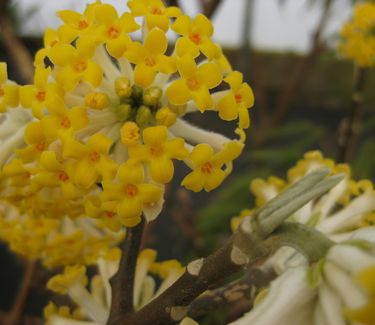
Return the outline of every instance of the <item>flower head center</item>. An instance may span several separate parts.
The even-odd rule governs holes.
[[[135,197],[138,193],[138,189],[136,185],[132,184],[129,184],[125,186],[124,190],[125,194],[129,197]]]
[[[68,179],[69,181],[69,177],[66,172],[62,171],[61,170],[58,174],[58,179],[63,182],[67,181]]]
[[[194,33],[189,36],[191,37],[189,37],[192,42],[198,45],[199,44],[200,44],[202,40],[201,35],[197,33]]]
[[[150,67],[152,67],[156,65],[156,61],[153,57],[149,56],[150,57],[146,57],[145,60],[145,64]]]
[[[152,7],[150,9],[150,13],[154,15],[161,15],[163,14],[163,10],[162,8]]]
[[[116,26],[113,26],[113,25],[109,27],[107,31],[107,34],[110,39],[115,39],[119,37],[120,33],[120,29]]]
[[[42,142],[37,143],[35,146],[36,150],[40,151],[44,151],[46,147],[46,143],[42,141]]]
[[[44,101],[46,96],[46,92],[44,91],[38,91],[35,96],[38,101],[42,102]]]
[[[161,156],[164,152],[163,147],[160,145],[154,145],[150,147],[150,152],[152,156]]]
[[[192,77],[186,80],[188,81],[186,82],[189,89],[194,90],[196,90],[200,88],[200,84],[198,80],[196,78]]]
[[[81,59],[82,60],[79,60],[73,64],[74,70],[76,70],[78,72],[82,72],[86,70],[87,68],[87,62],[85,60]]]
[[[82,30],[87,28],[89,25],[87,21],[88,20],[83,19],[79,21],[78,24],[78,29]]]
[[[202,173],[207,174],[211,174],[213,169],[213,167],[212,163],[208,162],[207,162],[201,166],[201,169]]]
[[[90,153],[89,151],[88,157],[89,155],[89,160],[92,162],[98,162],[100,159],[100,154],[96,151],[91,151]]]
[[[63,128],[70,128],[71,124],[71,122],[69,118],[65,116],[65,117],[62,118],[60,122],[60,126]]]
[[[111,211],[104,211],[104,214],[106,217],[111,219],[112,218],[115,216],[115,213]]]
[[[238,104],[242,102],[243,99],[241,95],[240,94],[236,94],[235,97],[236,104],[237,102]]]

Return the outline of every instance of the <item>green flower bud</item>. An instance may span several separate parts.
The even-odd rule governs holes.
[[[125,77],[120,77],[115,80],[115,89],[116,93],[120,98],[121,99],[128,98],[131,96],[132,90],[131,84],[129,79]]]
[[[143,95],[143,104],[149,106],[157,106],[159,103],[160,99],[162,95],[162,90],[158,87],[152,87],[147,89],[146,89]]]
[[[144,105],[141,105],[137,111],[136,119],[136,123],[140,126],[145,126],[151,123],[153,117],[150,108]]]

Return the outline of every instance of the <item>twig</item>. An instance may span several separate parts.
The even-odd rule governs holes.
[[[221,0],[200,0],[201,5],[203,10],[203,14],[210,18],[211,18],[217,9],[220,4],[221,4]]]
[[[126,235],[125,239],[121,245],[122,254],[118,271],[110,280],[112,291],[112,300],[108,324],[112,324],[120,314],[132,313],[134,310],[133,301],[135,272],[137,260],[141,244],[145,221],[142,219],[141,223],[134,227],[127,229]]]
[[[36,268],[36,261],[27,261],[25,267],[23,278],[16,298],[11,309],[4,318],[2,325],[17,325],[22,315],[22,314],[27,297],[28,297],[33,280],[33,276]]]
[[[225,307],[235,304],[242,300],[246,300],[248,309],[252,306],[256,297],[260,290],[268,285],[276,276],[276,274],[273,269],[264,271],[254,268],[247,273],[243,278],[239,280],[217,289],[204,294],[193,301],[189,308],[188,316],[194,319],[198,319],[208,314],[210,311]]]
[[[7,8],[9,4],[9,0],[0,0],[0,28],[2,41],[7,50],[12,61],[15,69],[22,82],[29,83],[33,81],[33,77],[34,71],[32,58],[28,50],[24,44],[19,40],[9,19],[7,12]]]
[[[325,254],[333,242],[314,229],[298,223],[288,224],[282,224],[287,218],[311,200],[326,192],[342,180],[341,176],[327,177],[328,171],[320,170],[309,174],[294,184],[263,207],[256,211],[252,217],[245,218],[228,243],[209,256],[189,263],[184,274],[164,292],[141,309],[134,313],[121,313],[109,324],[114,325],[126,324],[131,325],[168,325],[180,320],[188,313],[190,303],[205,291],[212,288],[220,281],[241,270],[246,266],[251,268],[283,246],[291,246],[299,250],[306,256],[310,262],[315,262]],[[314,247],[308,244],[312,242],[317,242]]]
[[[281,122],[288,112],[290,105],[296,94],[303,84],[308,74],[311,70],[320,54],[324,48],[322,44],[321,37],[322,32],[323,32],[329,17],[329,11],[333,0],[326,0],[325,3],[320,20],[312,37],[312,45],[309,53],[296,68],[296,69],[289,80],[276,105],[273,118],[270,122],[269,127],[273,127]]]
[[[216,252],[205,259],[200,260],[190,263],[183,275],[170,287],[150,303],[134,314],[126,316],[113,325],[127,324],[132,325],[146,325],[150,324],[157,325],[165,325],[172,324],[176,321],[181,320],[185,315],[188,310],[188,305],[199,295],[220,280],[236,272],[241,270],[241,266],[232,262],[231,253],[233,245],[232,241]]]
[[[363,99],[363,92],[365,85],[367,74],[367,70],[363,68],[357,68],[356,66],[354,74],[354,83],[353,88],[350,108],[348,116],[342,119],[339,129],[339,133],[338,142],[339,148],[338,161],[345,162],[349,162],[353,151],[355,139],[358,135],[359,131],[359,125],[361,117],[361,106]]]

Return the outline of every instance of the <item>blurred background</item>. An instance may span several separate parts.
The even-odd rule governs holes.
[[[162,217],[148,227],[146,234],[146,246],[158,249],[158,259],[177,258],[185,262],[195,257],[206,255],[225,240],[230,233],[230,219],[244,208],[250,208],[255,204],[248,188],[252,178],[274,175],[284,178],[288,169],[309,150],[321,150],[325,156],[350,163],[355,177],[375,180],[375,73],[368,70],[363,88],[363,100],[357,114],[353,135],[349,146],[343,156],[339,140],[347,125],[350,113],[354,71],[353,63],[338,57],[335,49],[341,24],[351,16],[352,0],[171,0],[171,4],[179,4],[189,16],[201,12],[212,17],[215,28],[215,40],[222,45],[234,69],[241,71],[254,90],[256,100],[255,105],[251,110],[252,124],[249,131],[246,150],[237,162],[233,173],[220,188],[210,193],[196,194],[185,191],[178,186],[182,177],[176,179],[167,192],[167,203]],[[63,9],[83,10],[87,2],[79,0],[52,1],[32,0],[0,1],[0,61],[8,62],[10,78],[22,84],[32,80],[32,57],[43,44],[43,30],[47,27],[56,27],[60,24],[54,12]],[[25,262],[12,255],[5,246],[1,246],[0,259],[0,324],[6,324],[3,316],[12,311],[27,279],[26,302],[22,308],[24,316],[21,320],[21,324],[39,324],[42,309],[48,300],[48,296],[43,286],[47,278],[46,271],[39,268],[28,280]],[[231,135],[234,125],[223,124],[212,115],[212,119],[198,114],[189,118],[196,124]],[[222,311],[206,321],[207,324],[222,324],[224,319],[230,319],[231,314]],[[122,12],[126,9],[126,0],[105,1],[114,5]]]

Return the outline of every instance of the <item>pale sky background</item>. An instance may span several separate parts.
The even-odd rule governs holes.
[[[315,5],[311,6],[308,0],[286,0],[285,6],[280,6],[277,0],[254,0],[254,7],[251,38],[252,45],[258,49],[303,52],[308,49],[310,36],[316,25],[320,16],[322,0],[317,0]],[[60,24],[56,17],[55,12],[62,9],[73,9],[82,11],[88,1],[80,0],[61,0],[57,1],[35,0],[14,0],[19,6],[19,12],[24,21],[22,33],[28,35],[41,34],[45,27],[56,27]],[[215,40],[226,46],[239,46],[242,41],[245,4],[245,0],[222,0],[223,2],[213,20],[215,27]],[[350,0],[336,0],[332,9],[330,21],[325,31],[325,37],[334,38],[339,27],[350,15]],[[198,0],[179,0],[186,13],[193,15],[198,12]],[[125,0],[103,0],[103,2],[114,4],[122,12],[127,9]],[[36,6],[41,6],[39,10],[31,16],[29,10]]]

